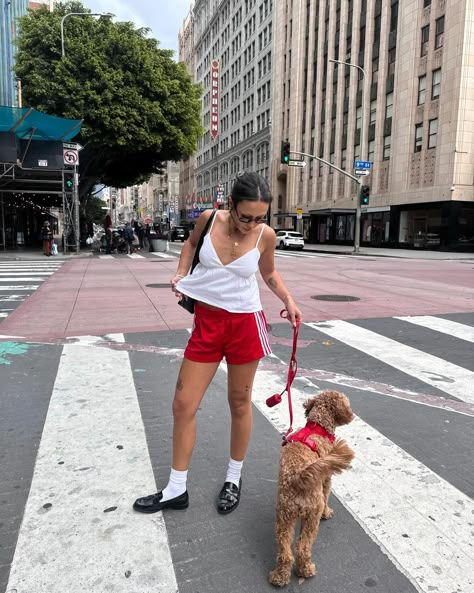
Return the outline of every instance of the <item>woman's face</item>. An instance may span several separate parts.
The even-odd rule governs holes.
[[[266,222],[269,204],[261,201],[254,201],[244,200],[235,205],[231,202],[232,211],[231,212],[231,216],[234,224],[239,231],[244,234],[248,233],[254,229],[257,226]]]

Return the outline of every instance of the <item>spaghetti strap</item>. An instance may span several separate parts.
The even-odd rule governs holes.
[[[265,229],[266,224],[263,224],[262,227],[262,229],[257,240],[256,247],[258,247],[259,242],[262,235]]]
[[[213,227],[216,219],[217,219],[217,216],[218,212],[216,211],[214,215],[213,220],[212,220],[210,228],[207,234],[210,235],[212,232]]]

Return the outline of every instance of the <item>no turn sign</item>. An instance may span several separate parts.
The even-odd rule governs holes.
[[[79,154],[77,150],[68,149],[64,149],[63,151],[64,163],[66,165],[71,165],[69,166],[78,165],[79,163]]]

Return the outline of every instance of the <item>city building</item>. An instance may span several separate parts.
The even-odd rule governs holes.
[[[184,222],[187,216],[186,211],[186,204],[190,204],[194,201],[195,187],[194,169],[195,165],[195,159],[192,155],[189,159],[180,162],[179,167],[179,205],[180,219]],[[193,25],[194,21],[193,10],[193,4],[191,4],[189,12],[184,21],[179,33],[179,61],[184,63],[193,80],[195,71],[194,48],[194,32]]]
[[[190,217],[196,217],[203,208],[225,202],[230,193],[233,181],[239,173],[249,170],[257,171],[270,180],[271,106],[272,74],[273,0],[195,0],[193,15],[195,66],[195,81],[203,86],[202,111],[202,122],[205,132],[199,143],[195,161],[195,199],[188,212]]]
[[[19,96],[20,83],[16,78],[14,71],[16,51],[16,43],[19,33],[19,28],[18,19],[22,16],[26,14],[28,9],[38,9],[45,5],[51,10],[54,8],[54,0],[37,0],[33,2],[26,0],[0,0],[1,9],[0,12],[0,105],[9,106],[18,106],[21,95]]]
[[[276,200],[277,221],[282,228],[301,228],[311,242],[353,243],[356,205],[356,182],[312,158],[303,169],[280,164],[280,141],[289,141],[294,158],[297,151],[315,155],[353,174],[356,159],[374,163],[364,181],[370,185],[369,205],[362,210],[361,244],[374,245],[460,249],[474,249],[474,28],[474,3],[464,0],[346,0],[320,0],[284,0],[276,3],[273,100],[273,189]],[[303,210],[302,220],[297,220],[296,209]],[[337,64],[330,60],[338,60],[352,65]]]

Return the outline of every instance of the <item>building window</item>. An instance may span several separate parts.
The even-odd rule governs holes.
[[[429,128],[428,147],[429,149],[437,147],[438,120],[439,119],[433,119],[429,121]]]
[[[384,137],[383,156],[383,160],[388,160],[390,159],[391,147],[391,135]]]
[[[421,105],[425,103],[426,95],[426,75],[424,75],[419,77],[418,92],[418,100],[417,105]]]
[[[361,106],[356,108],[356,123],[355,128],[357,129],[361,129],[362,121],[362,108]]]
[[[424,8],[425,8],[431,5],[431,0],[424,0],[424,6],[423,4]]]
[[[416,125],[415,130],[415,143],[414,152],[421,152],[422,150],[422,145],[423,127],[423,123]]]
[[[385,118],[387,119],[392,117],[393,111],[393,92],[386,94],[385,114]]]
[[[432,99],[436,99],[439,97],[440,93],[441,73],[441,69],[437,69],[432,72],[432,92],[431,97]]]
[[[435,41],[435,49],[437,49],[441,48],[444,44],[444,27],[445,17],[443,16],[436,20]]]
[[[429,34],[430,26],[428,25],[421,29],[421,57],[425,56],[428,52],[429,38]]]
[[[375,140],[373,140],[368,143],[368,160],[372,162],[374,161],[375,147]]]
[[[372,124],[376,122],[376,116],[377,100],[374,100],[370,102],[370,124]]]

